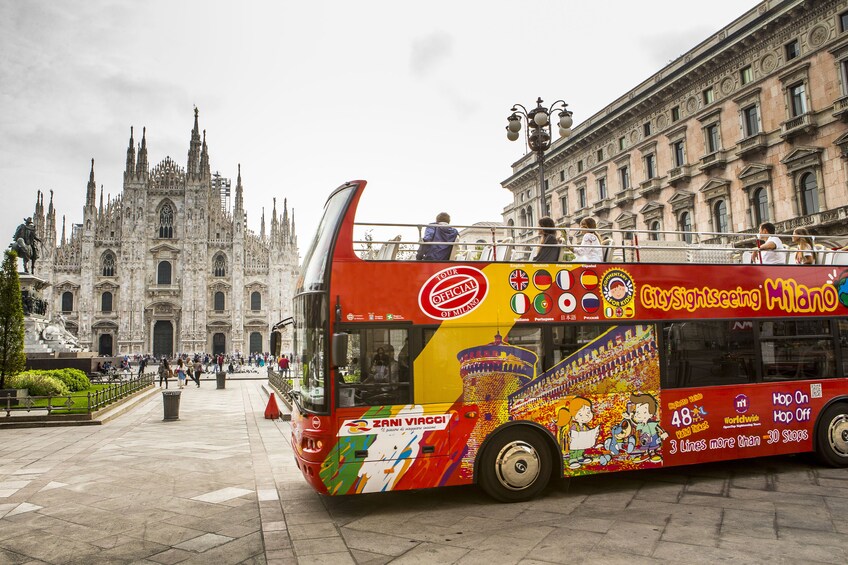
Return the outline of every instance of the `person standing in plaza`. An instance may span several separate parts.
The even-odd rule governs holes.
[[[193,369],[194,369],[193,376],[193,380],[195,381],[197,388],[200,388],[200,377],[202,373],[202,365],[200,357],[196,356],[194,360],[194,364]]]
[[[147,356],[142,356],[139,362],[138,378],[142,376],[146,367],[147,361]]]
[[[281,373],[283,377],[288,378],[289,374],[289,368],[290,364],[288,359],[285,355],[281,355],[279,362],[279,368]]]
[[[181,389],[185,387],[186,378],[185,367],[182,358],[179,358],[177,364],[177,376],[179,384],[179,388]]]
[[[168,386],[168,381],[170,369],[167,357],[163,356],[158,370],[159,374],[159,387],[161,387],[164,378],[165,387],[167,390]]]

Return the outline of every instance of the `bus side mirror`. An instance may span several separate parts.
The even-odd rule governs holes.
[[[348,342],[349,334],[345,333],[337,333],[332,335],[331,353],[332,367],[336,368],[347,362]]]

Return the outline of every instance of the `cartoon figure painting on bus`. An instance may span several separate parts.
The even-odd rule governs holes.
[[[623,417],[632,422],[635,433],[637,450],[640,455],[639,462],[648,460],[654,463],[661,462],[660,448],[663,440],[669,436],[662,428],[657,418],[658,412],[658,404],[656,399],[649,394],[633,393],[630,397],[627,406],[627,412]]]
[[[591,458],[585,456],[585,450],[594,447],[597,440],[599,427],[590,428],[588,424],[593,419],[592,403],[589,399],[579,396],[567,397],[564,406],[559,409],[557,414],[558,438],[561,444],[568,453],[567,465],[572,469],[578,469],[581,465],[592,462]]]

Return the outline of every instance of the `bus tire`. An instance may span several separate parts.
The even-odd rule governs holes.
[[[488,442],[478,466],[479,484],[488,495],[501,502],[517,502],[529,500],[536,496],[547,486],[551,473],[551,456],[547,445],[539,433],[525,426],[512,426],[500,432]]]
[[[816,454],[819,461],[824,464],[834,467],[843,467],[848,466],[848,403],[838,403],[830,406],[822,413],[817,427],[816,438]]]

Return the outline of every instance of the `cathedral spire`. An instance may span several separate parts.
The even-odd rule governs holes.
[[[203,136],[202,147],[199,171],[202,177],[208,178],[210,175],[209,158],[208,153],[208,149],[206,141],[206,131],[204,128],[203,132]]]
[[[66,243],[66,218],[63,214],[62,221],[61,243],[64,246]]]
[[[94,178],[94,160],[92,157],[91,162],[91,167],[89,181],[87,186],[86,203],[86,207],[93,209],[95,207],[96,191],[96,184]]]
[[[190,175],[195,174],[199,174],[200,170],[200,154],[201,142],[198,121],[199,110],[195,105],[194,112],[194,125],[191,134],[190,148],[188,154],[187,173]]]
[[[264,243],[265,239],[265,222],[264,205],[262,208],[261,220],[260,231],[260,238]],[[273,227],[272,229],[272,238],[273,236]]]
[[[236,191],[234,207],[234,212],[236,218],[241,217],[241,213],[243,210],[243,189],[241,175],[241,171],[240,164],[238,164],[238,173]]]
[[[131,130],[127,152],[126,164],[125,173],[125,178],[132,178],[135,174],[135,158],[136,158],[134,141],[133,134],[133,128],[131,125]]]
[[[100,198],[99,203],[99,215],[102,216],[104,211],[103,190],[103,185],[101,184]]]
[[[142,177],[146,175],[148,171],[148,161],[146,141],[146,127],[144,127],[142,140],[138,152],[137,164],[135,168],[135,174],[140,177]]]
[[[53,203],[53,198],[54,192],[51,188],[50,193],[50,197],[46,219],[45,228],[45,236],[43,239],[45,244],[51,247],[55,247],[56,229],[55,209]]]

